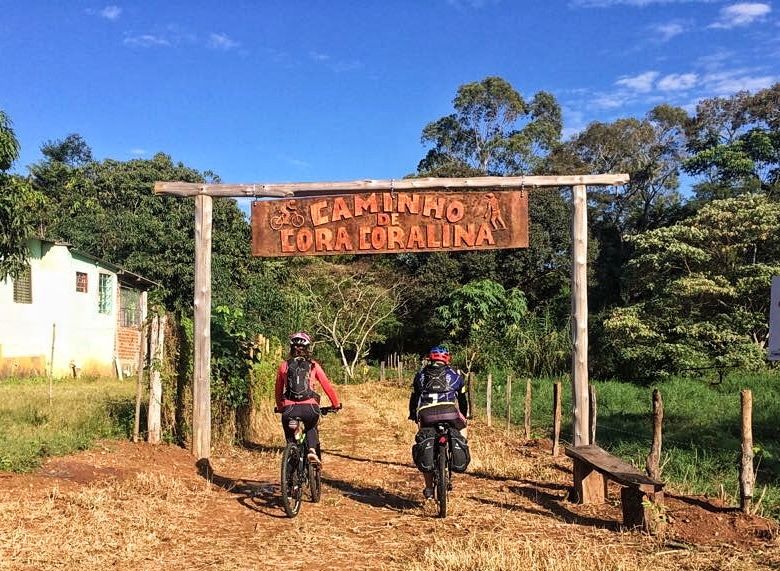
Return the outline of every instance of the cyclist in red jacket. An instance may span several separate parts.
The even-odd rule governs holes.
[[[306,438],[308,450],[308,460],[313,463],[319,463],[319,439],[317,427],[320,417],[320,395],[313,390],[314,381],[318,382],[330,400],[334,408],[342,408],[339,398],[320,364],[311,358],[311,338],[306,332],[296,332],[290,336],[290,353],[288,359],[280,363],[277,374],[275,388],[276,412],[281,414],[282,425],[287,441],[291,443],[294,439],[294,429],[289,426],[290,419],[300,418],[306,429]]]

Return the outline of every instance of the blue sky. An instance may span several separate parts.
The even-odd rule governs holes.
[[[92,147],[96,158],[131,159],[163,151],[191,167],[216,171],[225,182],[347,180],[366,178],[397,178],[414,171],[425,150],[419,142],[424,124],[450,112],[457,86],[495,74],[506,79],[527,98],[540,89],[551,91],[564,106],[566,134],[573,134],[591,121],[641,115],[661,101],[693,108],[697,99],[766,87],[780,80],[780,7],[768,1],[734,2],[695,0],[594,0],[542,1],[498,0],[175,2],[0,1],[0,107],[10,115],[23,149],[16,171],[39,159],[42,142],[79,132]]]

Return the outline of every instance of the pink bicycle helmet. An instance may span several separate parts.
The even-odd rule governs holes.
[[[300,331],[291,335],[289,339],[291,345],[307,347],[311,344],[311,338],[306,332]]]

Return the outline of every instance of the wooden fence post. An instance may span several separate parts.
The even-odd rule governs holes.
[[[526,381],[526,390],[524,408],[524,427],[526,440],[531,440],[531,424],[532,402],[532,387],[531,380],[529,377]]]
[[[402,382],[403,376],[403,361],[399,360],[397,372],[398,372],[398,380]]]
[[[146,362],[147,340],[147,334],[148,328],[146,320],[147,310],[146,306],[147,298],[147,292],[143,292],[140,297],[141,324],[140,333],[140,343],[138,355],[136,385],[136,394],[135,411],[133,435],[133,442],[138,442],[140,437],[140,416],[143,387],[144,371]]]
[[[750,513],[752,504],[754,483],[753,448],[752,423],[752,390],[746,389],[741,391],[741,417],[742,423],[741,430],[742,434],[741,457],[740,490],[740,508],[745,513]]]
[[[560,452],[560,440],[561,418],[561,382],[555,382],[553,386],[553,442],[552,455],[556,458]]]
[[[511,372],[507,374],[506,383],[506,413],[507,431],[509,431],[511,427],[511,419],[512,397],[512,376]]]
[[[148,418],[148,426],[147,442],[154,444],[159,444],[161,440],[161,407],[162,391],[161,372],[162,362],[164,358],[164,349],[165,329],[167,321],[167,316],[155,316],[152,329],[152,338],[154,346],[154,350],[152,354],[150,372],[150,388]]]
[[[466,375],[467,389],[467,399],[468,417],[471,418],[473,417],[473,393],[474,377],[473,373],[469,371]]]
[[[487,377],[486,400],[486,406],[487,424],[488,428],[492,426],[492,374],[488,373]]]
[[[654,389],[652,395],[653,434],[652,439],[651,450],[646,461],[646,473],[652,478],[657,480],[660,479],[660,461],[662,446],[663,406],[663,402],[661,394],[658,389]]]
[[[56,323],[52,323],[51,349],[49,366],[48,393],[48,401],[50,407],[53,403],[53,371],[55,350],[56,330]]]
[[[597,414],[597,402],[595,386],[590,383],[588,392],[589,396],[589,444],[596,444]]]
[[[380,382],[384,383],[385,379],[385,361],[381,361],[380,364]]]

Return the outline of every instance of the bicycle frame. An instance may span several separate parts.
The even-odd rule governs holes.
[[[435,467],[433,475],[434,489],[434,494],[439,507],[439,517],[446,517],[447,507],[447,493],[451,485],[452,472],[451,467],[449,426],[445,423],[437,423],[436,428]]]

